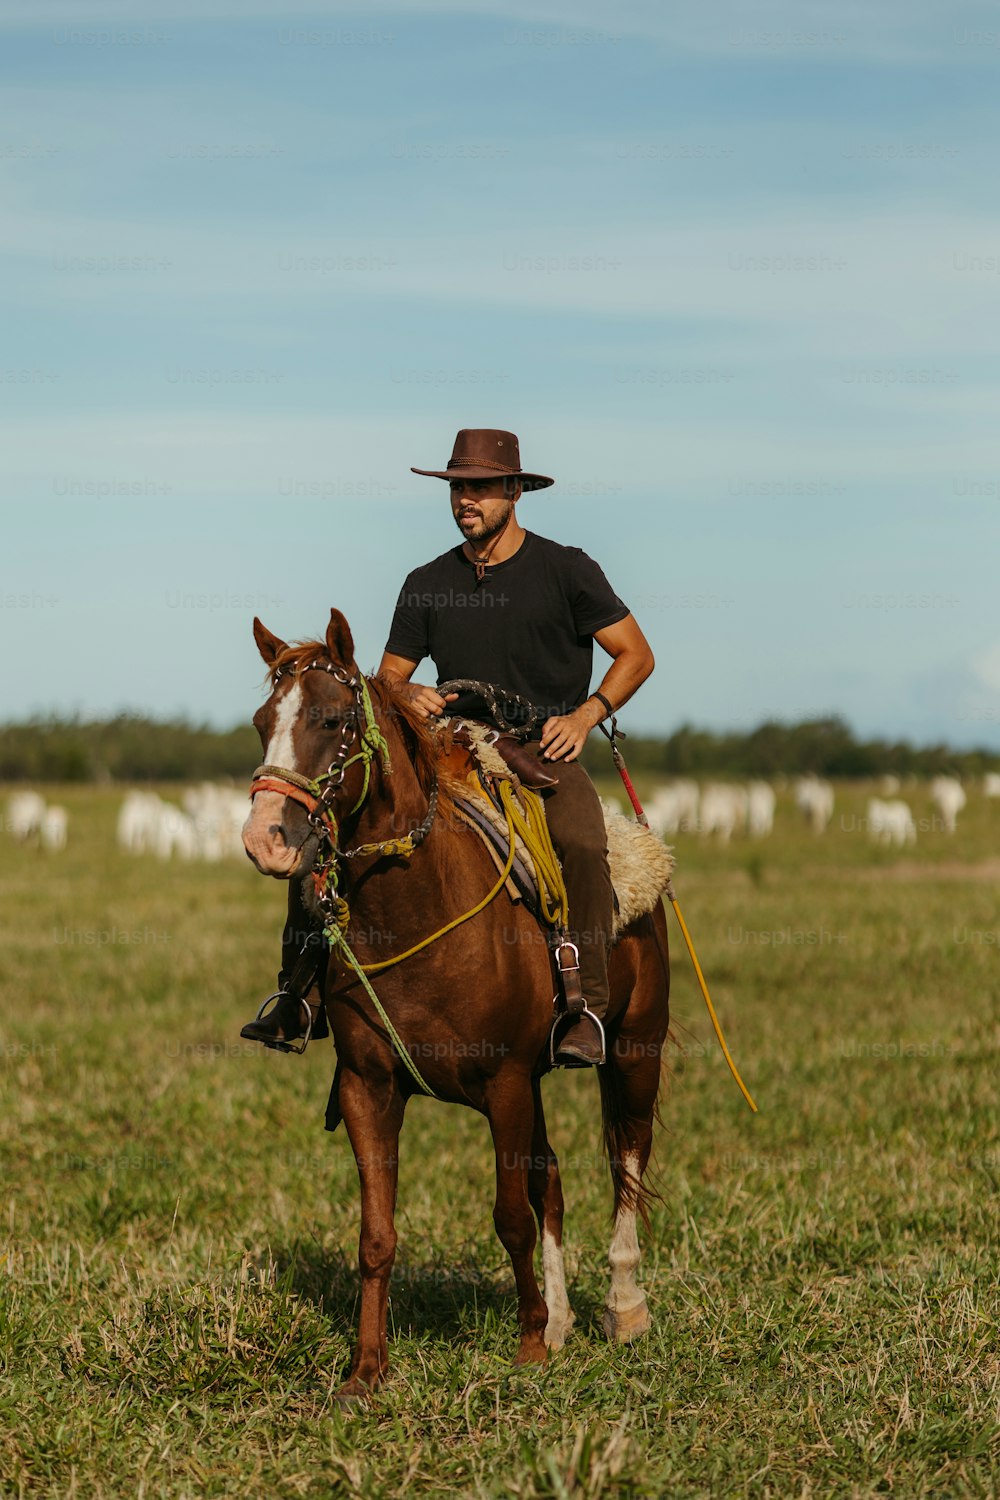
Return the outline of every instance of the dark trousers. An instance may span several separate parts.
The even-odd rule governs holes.
[[[558,779],[558,785],[542,794],[554,847],[560,859],[567,892],[571,938],[579,947],[582,987],[587,1004],[602,1018],[609,1002],[607,963],[612,931],[614,901],[609,868],[604,813],[597,793],[586,771],[578,762],[542,761],[540,744],[533,742],[525,746],[548,774]]]

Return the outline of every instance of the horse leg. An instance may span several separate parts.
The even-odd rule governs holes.
[[[642,1179],[648,1165],[661,1071],[661,1057],[669,1020],[669,959],[665,915],[661,904],[643,923],[637,934],[639,946],[628,1006],[619,1026],[600,1080],[605,1138],[615,1188],[615,1222],[609,1254],[611,1281],[605,1304],[603,1327],[609,1338],[626,1343],[649,1330],[651,1321],[644,1293],[635,1280],[640,1258],[636,1214],[646,1215]]]
[[[534,1080],[533,1087],[535,1113],[531,1161],[528,1176],[528,1192],[542,1238],[543,1293],[548,1315],[544,1338],[548,1348],[555,1351],[562,1348],[575,1320],[566,1292],[562,1237],[564,1205],[558,1162],[547,1136],[539,1080]]]
[[[547,1353],[544,1336],[549,1315],[534,1274],[533,1257],[536,1235],[528,1189],[528,1179],[535,1132],[533,1088],[529,1078],[506,1075],[487,1100],[486,1107],[495,1149],[497,1182],[494,1221],[498,1236],[510,1256],[518,1294],[518,1320],[521,1332],[515,1364],[546,1361]]]
[[[390,1078],[379,1087],[344,1068],[340,1078],[339,1101],[357,1163],[361,1190],[361,1219],[359,1253],[361,1280],[361,1307],[356,1348],[349,1376],[337,1393],[337,1401],[347,1406],[367,1396],[388,1371],[387,1328],[388,1287],[397,1243],[394,1220],[398,1172],[398,1143],[406,1102]]]
[[[645,1294],[635,1279],[641,1257],[636,1224],[643,1175],[649,1160],[652,1140],[652,1123],[659,1081],[659,1058],[641,1059],[645,1066],[623,1070],[619,1060],[622,1037],[618,1038],[608,1065],[609,1078],[602,1079],[609,1156],[611,1160],[615,1190],[615,1220],[609,1255],[611,1278],[602,1321],[605,1334],[616,1341],[627,1342],[647,1332],[651,1325]]]

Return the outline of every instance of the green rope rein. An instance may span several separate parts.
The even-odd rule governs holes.
[[[350,920],[349,904],[337,891],[336,861],[334,857],[326,869],[327,897],[334,907],[334,917],[324,929],[324,935],[331,949],[357,976],[374,1006],[396,1052],[422,1091],[433,1099],[438,1097],[424,1079],[347,941],[346,930]],[[391,774],[391,761],[388,741],[375,716],[367,679],[359,672],[359,696],[365,719],[365,727],[360,736],[361,749],[345,760],[335,774],[341,776],[348,767],[360,760],[363,764],[363,783],[361,792],[349,816],[363,805],[369,793],[372,764],[376,755],[381,753],[385,774]],[[387,841],[383,852],[409,856],[413,851],[412,843],[407,847],[405,838]],[[332,809],[326,808],[324,816],[330,830],[333,849],[337,849],[338,825]],[[326,773],[309,786],[314,795],[320,797],[323,782],[329,781],[334,773]],[[383,847],[378,844],[365,847],[372,853]]]

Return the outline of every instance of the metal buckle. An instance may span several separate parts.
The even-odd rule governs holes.
[[[557,967],[562,972],[571,972],[580,968],[579,957],[579,950],[576,944],[568,939],[563,939],[554,949]],[[564,964],[560,956],[565,949],[569,949],[575,957],[575,963]]]
[[[556,1033],[563,1020],[577,1021],[582,1017],[587,1017],[597,1028],[600,1040],[601,1056],[597,1066],[605,1065],[606,1059],[606,1036],[603,1024],[599,1017],[584,1003],[583,1009],[579,1013],[562,1012],[556,1016],[550,1032],[549,1043],[549,1058],[550,1066],[556,1067],[555,1058],[556,1048],[555,1043]]]
[[[298,1004],[305,1010],[307,1017],[306,1029],[303,1037],[299,1039],[301,1043],[276,1038],[269,1040],[260,1039],[262,1045],[271,1049],[302,1055],[312,1037],[313,1017],[311,1008],[303,999]],[[282,998],[293,998],[288,990],[282,988],[265,999],[259,1009],[255,1020],[260,1021],[264,1019],[270,1007]]]

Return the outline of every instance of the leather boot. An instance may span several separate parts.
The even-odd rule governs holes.
[[[566,1013],[558,1018],[554,1026],[552,1062],[555,1067],[583,1067],[603,1064],[606,1059],[604,1030],[601,1018],[588,1008],[575,1015]]]

